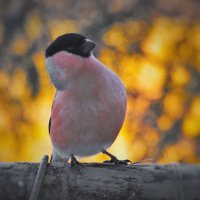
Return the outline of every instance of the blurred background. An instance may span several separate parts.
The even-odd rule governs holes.
[[[59,35],[70,32],[76,32],[81,33],[92,39],[98,44],[94,54],[121,77],[127,90],[128,105],[125,122],[117,139],[109,151],[121,159],[129,159],[135,162],[153,162],[164,163],[175,162],[200,163],[200,22],[200,2],[196,0],[105,0],[98,1],[90,0],[77,1],[71,0],[46,0],[42,1],[36,0],[1,0],[0,5],[0,161],[39,161],[44,154],[51,155],[51,145],[48,130],[48,122],[55,90],[51,84],[46,70],[44,52],[49,43]],[[98,154],[97,156],[81,159],[87,162],[96,161],[100,162],[107,159],[105,155]]]

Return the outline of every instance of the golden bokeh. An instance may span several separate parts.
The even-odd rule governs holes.
[[[197,144],[196,140],[200,135],[200,102],[199,89],[193,89],[199,82],[198,78],[194,78],[195,73],[200,73],[200,25],[197,23],[190,24],[187,20],[160,16],[162,17],[155,17],[150,25],[143,20],[138,19],[115,23],[105,29],[102,35],[103,45],[99,47],[98,59],[118,74],[122,80],[127,90],[127,111],[124,124],[119,135],[109,151],[121,159],[129,159],[135,162],[157,162],[161,163],[178,162],[188,162],[195,163],[200,162],[197,151]],[[54,96],[55,90],[51,84],[46,69],[45,64],[44,49],[37,49],[29,58],[36,68],[39,76],[39,93],[33,98],[30,93],[26,73],[23,68],[18,65],[12,74],[7,70],[0,70],[0,88],[1,96],[0,101],[2,106],[0,110],[0,161],[39,161],[43,154],[51,155],[51,144],[48,132],[48,122],[51,111],[51,106]],[[26,56],[29,48],[42,33],[43,23],[37,11],[32,11],[26,19],[24,27],[25,35],[16,34],[10,47],[10,51],[17,56]],[[46,21],[46,27],[48,30],[50,41],[67,32],[78,32],[81,26],[76,20],[68,19],[57,19],[50,21]],[[168,142],[160,148],[159,144],[167,139],[167,137],[172,137],[168,133],[172,131],[178,120],[180,127],[174,134],[179,135],[179,140],[172,142]],[[88,162],[100,162],[107,159],[106,155],[98,154],[99,155],[81,159],[81,161]],[[3,40],[4,29],[0,23],[0,44]],[[158,111],[153,109],[157,106]]]

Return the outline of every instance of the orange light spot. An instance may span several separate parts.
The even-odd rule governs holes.
[[[164,115],[160,116],[157,120],[158,126],[161,131],[165,131],[170,129],[172,126],[173,121],[168,117],[170,116]]]
[[[0,88],[2,88],[2,89],[7,87],[9,84],[10,78],[9,80],[9,75],[5,72],[2,70],[0,72]]]
[[[135,140],[134,142],[133,140],[132,147],[132,151],[130,152],[131,156],[132,159],[133,157],[133,160],[131,161],[135,162],[139,161],[143,159],[145,155],[147,150],[147,146],[145,144],[142,140]]]
[[[178,20],[173,20],[168,18],[162,17],[156,19],[152,28],[149,34],[144,42],[142,46],[142,48],[146,54],[150,57],[155,59],[161,61],[161,62],[169,60],[172,56],[174,49],[174,44],[184,35],[185,27],[184,23]]]
[[[163,101],[163,109],[166,114],[170,116],[171,119],[176,119],[180,117],[182,115],[184,106],[185,98],[184,92],[183,94],[182,91],[180,91],[176,90],[178,91],[173,91],[167,94]]]
[[[182,66],[175,66],[172,71],[171,74],[171,78],[173,85],[178,86],[183,86],[187,84],[190,80],[191,77],[190,76],[189,72]]]
[[[186,116],[183,122],[182,128],[185,135],[189,137],[196,137],[200,135],[200,97],[196,97],[193,101],[190,109],[188,114]]]
[[[110,68],[117,73],[118,73],[118,64],[117,66],[115,60],[117,55],[116,54],[115,52],[108,48],[103,48],[100,54],[99,59],[103,63],[108,67]]]
[[[25,54],[27,51],[29,47],[30,43],[30,41],[26,40],[28,39],[22,36],[16,36],[13,42],[11,47],[14,53],[21,56],[25,55]]]
[[[145,133],[144,132],[144,136],[143,138],[147,146],[155,146],[159,141],[160,137],[158,131],[157,132],[154,128],[150,127],[147,127]]]
[[[194,46],[199,52],[200,50],[200,33],[199,35],[200,31],[200,25],[198,24],[196,25],[192,27],[191,26],[189,37],[190,37],[189,40],[190,41],[192,46]],[[192,38],[191,36],[192,34]]]
[[[160,158],[159,163],[180,162],[178,161],[192,162],[195,160],[195,156],[196,146],[194,142],[194,141],[183,138],[178,142],[175,144],[171,144],[166,146],[163,151],[163,156]]]
[[[159,98],[162,94],[162,88],[166,78],[166,69],[162,66],[151,63],[147,61],[143,61],[145,62],[141,62],[140,67],[138,70],[138,73],[136,79],[137,86],[136,86],[138,90],[144,94],[146,96],[151,99],[155,99]]]
[[[8,88],[10,95],[11,95],[16,98],[20,98],[25,97],[26,99],[29,95],[27,88],[24,86],[27,85],[26,75],[25,74],[23,69],[22,68],[18,68],[15,72],[11,78],[10,83],[11,87]]]
[[[111,28],[104,34],[103,39],[106,44],[110,46],[112,46],[122,51],[126,51],[128,44],[129,46],[129,41],[125,35],[123,30],[121,26],[122,25],[117,23],[113,25],[112,28]]]

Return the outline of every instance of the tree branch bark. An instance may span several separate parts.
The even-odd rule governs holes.
[[[178,164],[158,165],[160,164],[134,164],[126,166],[114,166],[110,164],[100,164],[96,163],[86,164],[82,167],[77,169],[71,168],[68,163],[50,163],[47,167],[39,197],[39,199],[47,200],[64,199],[85,199],[89,200],[104,199],[117,199],[115,200],[124,199],[150,199],[154,200],[159,199],[171,200],[175,199],[194,200],[200,199],[200,165]],[[31,189],[37,173],[39,165],[39,163],[0,163],[0,199],[28,199],[30,195]]]

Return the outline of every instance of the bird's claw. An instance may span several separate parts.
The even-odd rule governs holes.
[[[131,161],[127,159],[125,160],[118,160],[117,157],[116,157],[110,153],[105,150],[104,150],[101,152],[109,156],[111,159],[107,161],[104,161],[104,163],[111,163],[117,165],[128,165],[129,163],[133,163]]]
[[[71,167],[80,167],[78,166],[84,167],[83,164],[76,160],[72,160],[71,163]]]
[[[83,168],[84,168],[84,165],[77,160],[74,156],[75,155],[71,155],[71,167],[72,169],[76,169],[80,174],[82,174],[81,171],[80,167]]]
[[[111,160],[104,161],[104,163],[111,163],[117,165],[128,165],[129,163],[133,163],[131,161],[127,159],[125,160],[119,160],[115,157],[114,157],[112,158],[111,159]]]

